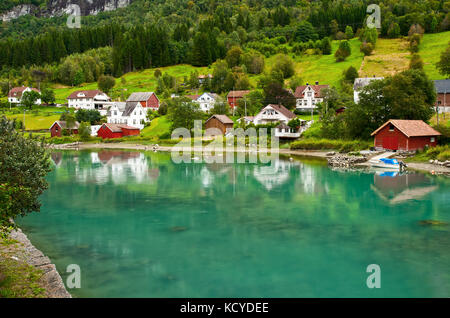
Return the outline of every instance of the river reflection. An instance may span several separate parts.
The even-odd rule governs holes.
[[[82,271],[82,289],[70,291],[76,296],[95,297],[421,297],[450,296],[450,279],[448,268],[450,261],[449,195],[450,182],[445,178],[414,173],[391,175],[360,170],[347,172],[330,170],[324,160],[280,158],[272,164],[208,164],[198,161],[188,164],[173,164],[169,153],[106,151],[53,152],[54,169],[48,176],[50,187],[43,195],[41,213],[34,213],[17,221],[35,245],[51,258],[65,279],[67,264],[79,264]],[[383,274],[382,289],[370,291],[365,285],[367,264],[380,264]],[[422,220],[436,220],[443,223],[439,226],[430,226]]]

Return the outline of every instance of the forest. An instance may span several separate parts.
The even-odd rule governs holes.
[[[403,0],[359,1],[327,0],[319,1],[267,0],[263,1],[249,0],[238,1],[136,0],[127,7],[113,11],[100,13],[95,16],[82,17],[82,26],[78,29],[67,28],[65,17],[45,18],[25,16],[2,25],[0,29],[0,77],[14,77],[23,68],[43,69],[58,66],[68,56],[103,47],[111,47],[112,67],[104,69],[105,74],[118,76],[134,70],[186,63],[198,66],[206,66],[225,57],[227,51],[234,46],[239,46],[245,50],[254,49],[267,57],[279,53],[287,44],[296,55],[309,48],[324,50],[318,42],[326,38],[344,39],[349,27],[358,36],[365,22],[367,3],[378,3],[381,9],[382,23],[379,36],[393,38],[407,36],[411,25],[418,24],[427,33],[446,31],[450,26],[450,1],[423,1]]]

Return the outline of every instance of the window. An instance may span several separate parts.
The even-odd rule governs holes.
[[[394,131],[394,125],[390,124],[389,127],[389,131],[392,131],[390,132]]]
[[[430,140],[430,142],[435,142],[435,137],[431,137]]]

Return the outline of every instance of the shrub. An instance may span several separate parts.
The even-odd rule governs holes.
[[[374,48],[372,44],[367,42],[363,42],[360,47],[360,51],[366,56],[368,56],[372,54]]]

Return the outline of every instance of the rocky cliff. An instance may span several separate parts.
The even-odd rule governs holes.
[[[48,17],[57,16],[73,12],[74,4],[80,8],[80,12],[82,16],[91,15],[95,15],[100,12],[106,11],[110,11],[128,6],[133,0],[49,0],[45,8],[39,8],[33,5],[27,4],[17,6],[10,10],[0,15],[0,20],[7,21],[14,19],[27,14],[32,14],[36,16],[43,16]]]

